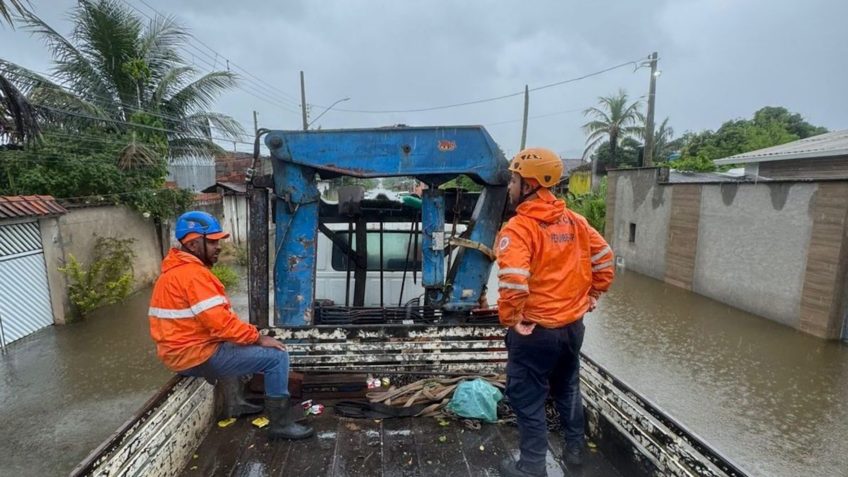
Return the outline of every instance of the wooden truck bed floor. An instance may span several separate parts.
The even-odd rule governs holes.
[[[242,418],[226,428],[214,426],[184,470],[183,476],[320,476],[497,476],[499,462],[517,448],[518,432],[515,426],[503,424],[482,424],[480,429],[468,429],[461,421],[449,420],[446,427],[433,418],[397,418],[380,420],[339,418],[329,406],[321,416],[310,416],[308,422],[316,431],[315,437],[300,441],[269,441],[266,430],[256,428],[250,422],[252,418]],[[599,451],[587,449],[584,467],[570,471],[559,463],[562,439],[558,434],[550,433],[547,468],[550,477],[577,475],[588,477],[620,475]]]

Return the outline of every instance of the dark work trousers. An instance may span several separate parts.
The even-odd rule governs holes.
[[[584,417],[579,385],[579,355],[585,331],[584,320],[580,319],[560,328],[550,329],[537,325],[530,335],[522,336],[510,328],[505,339],[508,352],[506,395],[517,418],[520,440],[521,461],[527,466],[544,466],[548,444],[545,405],[546,399],[550,393],[559,412],[566,446],[584,446]]]

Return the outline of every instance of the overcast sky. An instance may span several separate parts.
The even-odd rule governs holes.
[[[660,75],[657,87],[657,123],[667,116],[678,135],[687,130],[716,129],[726,119],[750,117],[755,110],[765,105],[786,106],[815,124],[834,129],[848,129],[848,37],[846,0],[717,0],[449,1],[402,1],[330,0],[322,1],[144,0],[156,10],[177,17],[196,38],[218,52],[217,58],[197,42],[187,49],[187,59],[203,70],[226,68],[226,60],[246,70],[242,87],[224,95],[216,107],[252,129],[252,110],[258,111],[260,128],[300,129],[298,71],[305,70],[307,103],[326,106],[341,98],[350,97],[316,122],[325,128],[370,127],[396,124],[421,125],[483,124],[508,155],[519,147],[523,97],[428,112],[375,114],[346,112],[339,110],[404,110],[425,108],[499,96],[591,73],[658,52]],[[567,157],[579,157],[584,145],[582,110],[621,87],[635,98],[647,95],[649,70],[625,67],[595,77],[531,93],[528,145],[551,147]],[[40,42],[21,29],[13,31],[6,26],[0,27],[0,57],[43,72],[50,69],[50,57]],[[71,32],[67,14],[74,0],[32,0],[35,12],[63,33]],[[139,0],[125,0],[147,14],[155,14]],[[313,118],[325,108],[313,106]]]

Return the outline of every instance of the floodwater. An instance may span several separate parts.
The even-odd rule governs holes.
[[[122,424],[169,379],[171,374],[158,363],[149,335],[146,314],[150,293],[149,289],[132,296],[124,305],[103,309],[87,320],[70,325],[49,327],[10,345],[0,361],[0,476],[43,476],[66,475],[95,448]]]
[[[784,326],[634,273],[620,273],[612,291],[602,299],[597,311],[587,316],[584,351],[622,380],[754,476],[848,476],[848,346],[811,337]]]
[[[633,273],[621,273],[610,293],[601,300],[598,310],[586,318],[587,332],[584,352],[755,476],[848,476],[848,346],[819,340],[764,319]],[[10,345],[0,362],[0,475],[65,475],[137,410],[171,375],[158,363],[148,332],[146,316],[150,290],[131,296],[126,304],[105,309],[83,322],[62,327],[51,327]],[[244,291],[232,294],[233,305],[239,313],[247,312]]]

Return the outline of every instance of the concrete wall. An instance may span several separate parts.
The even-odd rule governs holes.
[[[611,231],[607,229],[608,238],[617,256],[623,258],[628,269],[662,280],[665,272],[665,253],[670,212],[671,189],[666,187],[655,187],[657,169],[643,169],[630,171],[611,171],[608,176],[608,188],[615,188],[615,203]],[[636,224],[636,234],[634,243],[629,242],[630,223]]]
[[[133,246],[136,257],[133,265],[135,282],[133,287],[138,290],[149,284],[160,274],[161,254],[155,227],[152,220],[143,218],[139,213],[124,206],[95,207],[71,209],[69,213],[59,218],[59,225],[62,249],[65,255],[72,254],[80,261],[86,264],[90,263],[97,237],[130,238],[136,239]]]
[[[660,184],[657,168],[610,171],[607,218],[607,237],[618,256],[624,259],[627,268],[824,338],[835,339],[848,334],[845,329],[848,318],[848,187],[848,181],[809,182]],[[636,242],[629,243],[630,223],[636,224]]]
[[[799,322],[801,295],[812,221],[808,212],[817,184],[799,184],[730,184],[701,186],[701,208],[693,291],[750,312],[796,327]]]
[[[70,307],[68,296],[66,276],[57,269],[64,265],[64,252],[62,246],[62,239],[59,224],[59,218],[52,217],[39,220],[39,225],[44,253],[44,258],[47,271],[48,284],[50,289],[51,305],[55,324],[65,324],[70,316],[67,316]]]

